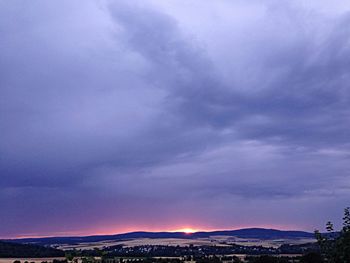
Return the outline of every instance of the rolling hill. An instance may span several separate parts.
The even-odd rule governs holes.
[[[6,240],[7,242],[28,243],[42,245],[65,244],[70,244],[85,243],[107,241],[118,241],[145,238],[153,239],[164,238],[178,238],[187,239],[208,238],[214,236],[230,236],[240,238],[246,238],[267,240],[278,239],[292,239],[313,238],[315,234],[302,231],[286,231],[273,229],[255,228],[246,228],[248,229],[229,230],[191,233],[191,234],[180,232],[133,232],[121,234],[109,235],[101,235],[74,237],[54,237],[34,238],[30,238]]]

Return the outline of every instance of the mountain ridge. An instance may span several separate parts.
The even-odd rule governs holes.
[[[15,239],[7,239],[3,241],[18,243],[30,243],[43,245],[62,244],[69,244],[84,243],[106,241],[118,241],[142,238],[148,238],[152,239],[163,238],[182,238],[186,239],[207,238],[214,236],[229,236],[241,238],[264,239],[266,240],[271,239],[280,239],[284,238],[289,239],[314,238],[314,234],[306,231],[290,230],[284,230],[260,228],[242,228],[244,229],[228,230],[204,231],[200,231],[192,233],[178,232],[158,232],[138,231],[119,234],[105,235],[76,236],[54,237],[25,238]]]

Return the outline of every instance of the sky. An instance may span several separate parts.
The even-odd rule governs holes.
[[[32,0],[0,0],[0,237],[49,236],[107,234],[140,230],[155,231],[188,228],[203,230],[261,227],[306,230],[323,229],[325,223],[331,219],[339,229],[343,210],[350,202],[350,2],[346,0],[216,0],[138,0]]]

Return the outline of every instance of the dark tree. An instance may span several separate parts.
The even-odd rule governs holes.
[[[300,262],[303,263],[320,263],[324,262],[320,254],[315,252],[311,252],[307,254],[302,256]]]
[[[6,258],[31,258],[54,257],[60,257],[64,256],[64,252],[60,250],[49,247],[39,246],[40,245],[26,244],[21,244],[12,242],[8,242],[0,241],[0,257]]]
[[[261,256],[251,257],[247,258],[248,262],[251,263],[287,263],[289,262],[288,259],[274,256],[263,255]]]
[[[350,263],[350,209],[349,207],[344,210],[343,225],[343,229],[338,233],[334,233],[333,224],[330,222],[327,223],[326,227],[328,234],[323,236],[319,231],[315,231],[315,235],[319,244],[323,258],[324,258],[325,262],[334,263]]]

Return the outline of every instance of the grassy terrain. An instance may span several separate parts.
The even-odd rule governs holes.
[[[185,246],[193,245],[196,246],[228,246],[232,244],[236,244],[246,246],[255,246],[272,247],[276,248],[284,244],[290,244],[290,245],[307,243],[316,241],[312,238],[290,239],[271,239],[265,240],[261,239],[241,238],[232,237],[224,236],[213,236],[208,238],[187,239],[177,238],[139,238],[120,241],[105,241],[85,243],[69,244],[63,244],[56,247],[63,250],[78,249],[92,249],[97,248],[101,249],[105,247],[117,245],[123,245],[129,247],[139,246],[146,245],[154,245]]]

